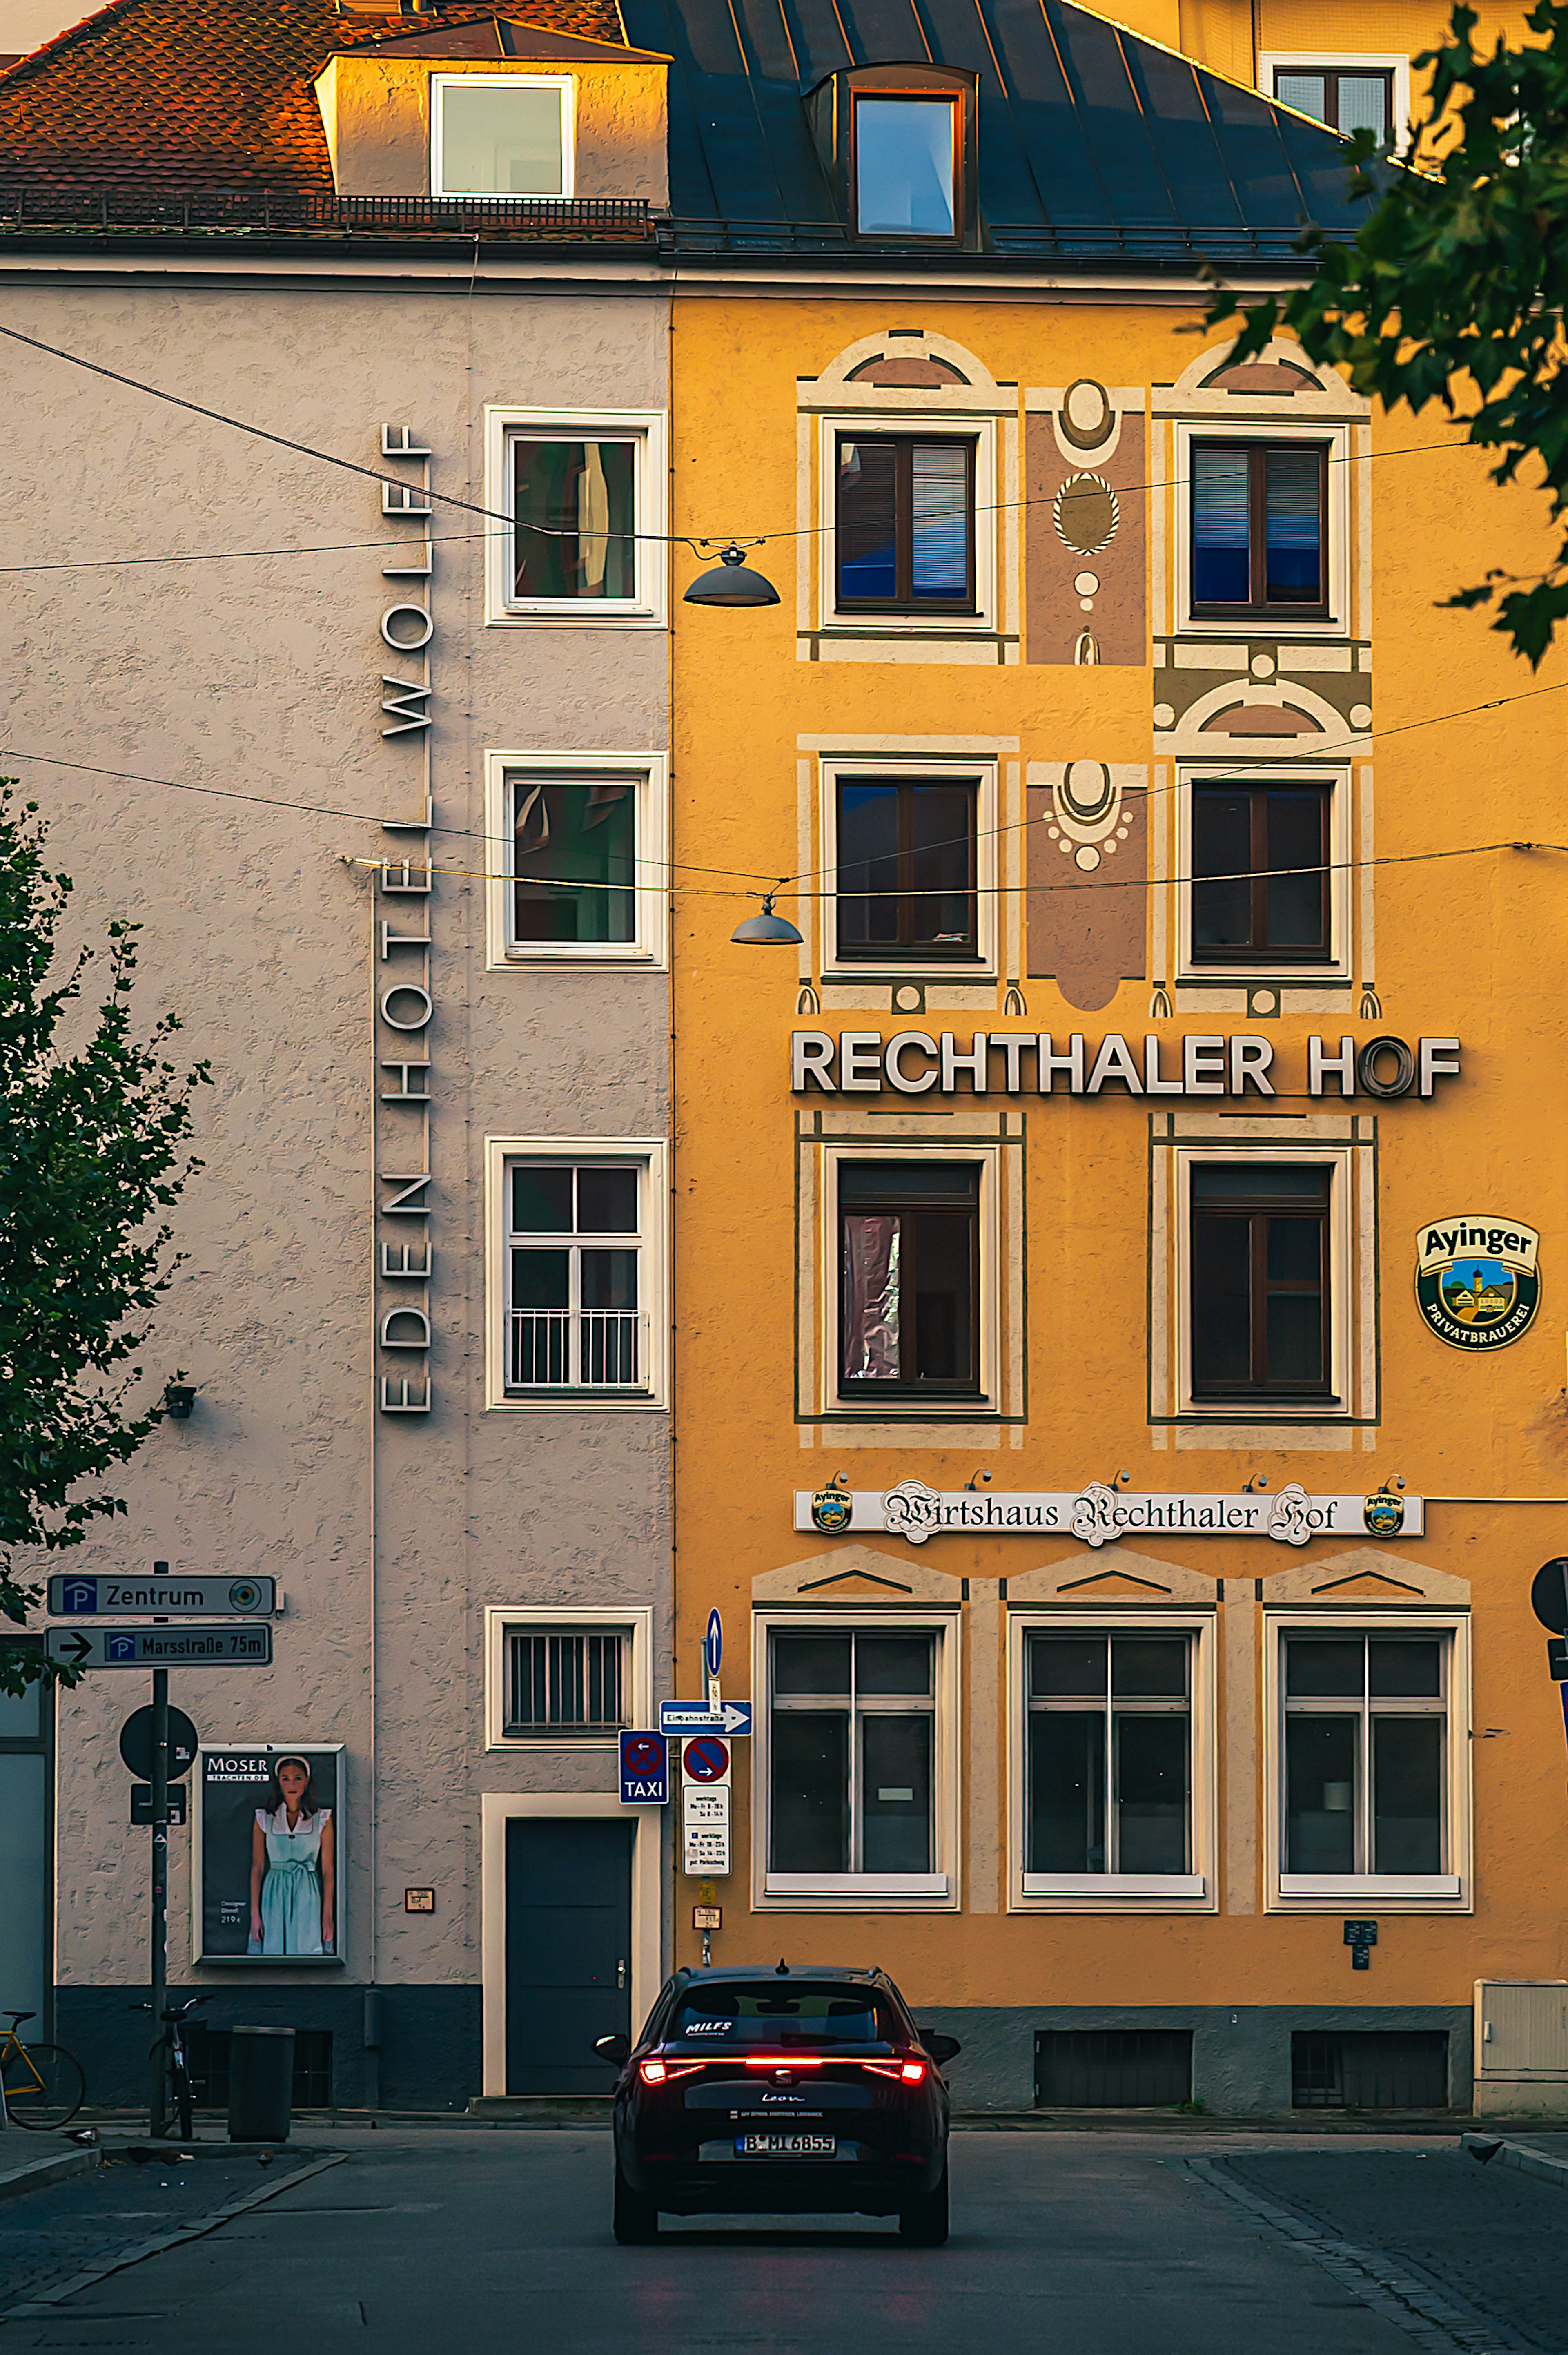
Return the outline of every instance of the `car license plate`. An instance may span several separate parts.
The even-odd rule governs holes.
[[[833,2158],[836,2154],[836,2138],[829,2136],[806,2134],[751,2133],[736,2137],[736,2157],[805,2158]]]

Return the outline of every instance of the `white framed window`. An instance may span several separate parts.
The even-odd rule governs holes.
[[[667,1151],[662,1143],[613,1140],[488,1140],[486,1145],[489,1322],[487,1403],[491,1408],[628,1408],[662,1405],[667,1370],[666,1252]]]
[[[1054,1910],[1164,1909],[1211,1911],[1215,1907],[1214,1646],[1212,1616],[1183,1619],[1134,1611],[1086,1614],[1013,1609],[1009,1615],[1009,1677],[1012,1698],[1010,1792],[1012,1904]]]
[[[1328,1910],[1362,1902],[1404,1910],[1469,1910],[1470,1767],[1468,1622],[1464,1614],[1287,1612],[1265,1614],[1267,1785],[1266,1859],[1270,1907]]]
[[[664,753],[555,751],[545,750],[486,753],[486,835],[490,841],[488,940],[491,970],[518,963],[663,964],[667,954],[668,761]]]
[[[997,1408],[1001,1377],[1000,1146],[955,1139],[949,1146],[826,1145],[823,1159],[823,1236],[816,1263],[824,1271],[819,1315],[826,1404],[834,1416],[916,1412],[923,1419],[971,1418]],[[929,1034],[909,1033],[911,1057],[927,1052]]]
[[[823,415],[819,421],[821,626],[896,635],[992,634],[998,629],[996,421],[958,412],[940,417],[889,409]]]
[[[1180,629],[1213,636],[1289,640],[1341,639],[1349,636],[1351,575],[1350,425],[1325,416],[1298,422],[1237,415],[1237,396],[1212,419],[1178,419],[1174,425],[1177,605]]]
[[[1347,53],[1342,51],[1277,50],[1260,52],[1257,61],[1258,88],[1266,95],[1347,134],[1364,125],[1379,136],[1380,144],[1403,143],[1409,133],[1412,110],[1411,59],[1406,53]]]
[[[959,981],[987,978],[996,972],[997,909],[998,764],[994,760],[889,755],[823,759],[820,770],[822,866],[834,891],[822,904],[824,973],[848,981],[895,971]]]
[[[1328,1421],[1352,1413],[1353,1147],[1272,1138],[1244,1148],[1186,1142],[1171,1149],[1176,1252],[1178,1412],[1234,1422],[1241,1416]]]
[[[665,614],[667,492],[664,420],[662,412],[546,410],[491,406],[486,412],[486,506],[508,518],[512,528],[492,531],[487,542],[487,623],[558,620],[662,626]]]
[[[1180,979],[1222,981],[1233,974],[1251,983],[1265,979],[1285,986],[1351,976],[1351,772],[1349,763],[1278,762],[1271,759],[1248,774],[1234,763],[1182,763],[1177,771],[1177,885],[1182,959]]]
[[[754,1692],[762,1697],[754,1730],[754,1881],[758,1905],[955,1907],[958,1901],[958,1612],[942,1608],[868,1613],[863,1610],[758,1614],[754,1623]]]
[[[620,1727],[649,1722],[652,1708],[652,1611],[646,1607],[592,1609],[495,1604],[485,1608],[486,1747],[490,1749],[615,1747]]]
[[[431,75],[431,192],[437,197],[571,197],[575,189],[575,81],[569,75]]]

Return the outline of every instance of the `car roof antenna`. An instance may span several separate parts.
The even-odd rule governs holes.
[[[780,1957],[776,1971],[776,1976],[789,1976],[789,1966],[784,1958]]]

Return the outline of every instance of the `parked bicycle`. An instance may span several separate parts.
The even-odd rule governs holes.
[[[165,2032],[151,2051],[164,2051],[169,2098],[164,2133],[186,2140],[191,2137],[194,2086],[184,2028],[187,2015],[199,2005],[211,1999],[210,1992],[194,1994],[182,2004],[166,2006],[161,2015]],[[152,2011],[151,2003],[133,2005],[134,2010]]]
[[[16,2009],[0,2013],[10,2024],[0,2037],[0,2078],[7,2115],[15,2125],[31,2130],[59,2129],[77,2115],[85,2095],[85,2074],[74,2055],[61,2046],[50,2043],[24,2044],[18,2031],[22,2023],[38,2017],[35,2010]]]

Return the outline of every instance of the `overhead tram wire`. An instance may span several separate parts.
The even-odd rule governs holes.
[[[32,762],[162,790],[171,790],[380,827],[386,824],[384,816],[185,781],[156,777],[0,744],[0,759]],[[1494,698],[1449,713],[1431,715],[1398,723],[1387,730],[1362,731],[1356,741],[1369,744],[1425,728],[1448,725],[1517,703],[1568,690],[1568,679],[1551,686],[1520,690],[1517,695]],[[705,866],[695,862],[633,858],[631,865],[662,871],[673,878],[684,873],[735,877],[765,885],[775,894],[837,869],[822,868],[779,876],[764,871]],[[497,846],[512,844],[513,837],[435,823],[422,831]],[[1012,825],[987,829],[976,837],[955,837],[929,848],[954,847],[971,839],[991,839],[1044,823],[1044,818],[1027,818]],[[1255,761],[1235,770],[1203,772],[1204,784],[1257,781],[1260,764]],[[1181,790],[1177,783],[1160,787],[1141,786],[1123,789],[1151,800],[1157,794],[1168,796]],[[1121,884],[1044,886],[1033,884],[1016,888],[1039,889],[1129,888]],[[477,870],[445,868],[432,870],[458,875],[473,875]],[[489,876],[482,880],[527,880],[527,877]],[[1555,848],[1561,846],[1541,843],[1531,847]],[[631,886],[578,887],[625,890]],[[1282,873],[1295,870],[1266,869],[1258,873]],[[794,897],[832,896],[807,894],[795,890]],[[1388,861],[1346,862],[1351,866]],[[362,863],[381,866],[383,858]],[[1012,886],[984,887],[1005,890]],[[765,897],[765,891],[744,896]],[[670,888],[691,888],[672,883]]]
[[[405,489],[408,477],[388,474],[185,398],[12,327],[0,325],[0,336],[207,421],[373,482]],[[694,555],[725,542],[749,548],[821,535],[836,527],[831,525],[783,527],[771,531],[713,535],[631,531],[583,533],[574,528],[549,527],[489,508],[481,503],[427,487],[423,493],[431,502],[480,517],[498,527],[497,537],[525,530],[538,537],[577,539],[583,537],[688,548]],[[1328,464],[1354,464],[1383,457],[1460,451],[1468,445],[1456,440],[1382,451],[1325,453]],[[951,511],[952,515],[1011,511],[1054,503],[1055,494],[1033,498],[981,503]],[[1192,478],[1175,476],[1118,488],[1118,497],[1184,485]],[[128,562],[191,560],[177,558],[107,559]],[[259,554],[338,552],[325,548]]]

